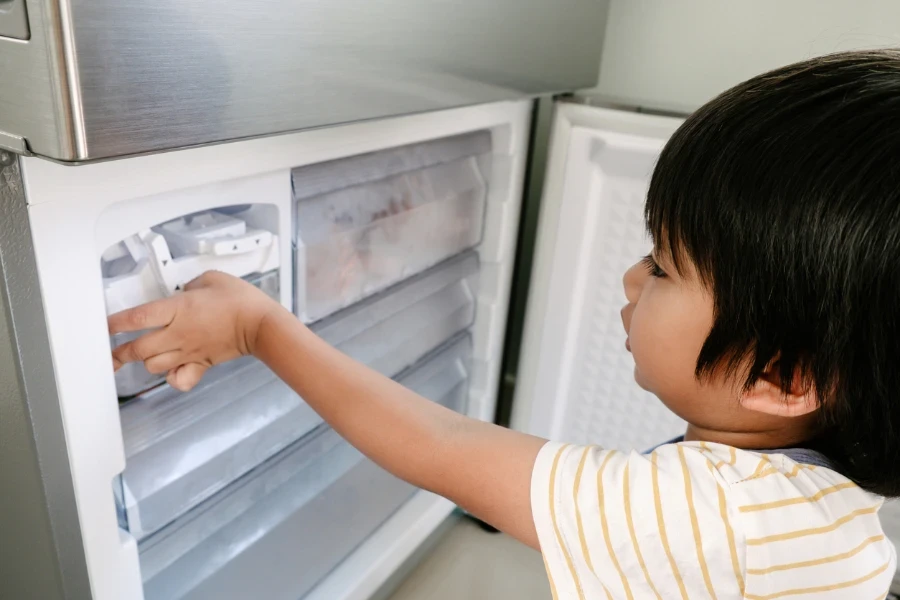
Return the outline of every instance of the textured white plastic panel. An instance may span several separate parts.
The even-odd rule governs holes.
[[[560,105],[556,121],[534,273],[514,410],[514,426],[551,439],[625,449],[645,449],[681,433],[684,424],[651,395],[638,388],[633,379],[633,360],[625,349],[620,310],[625,303],[621,280],[626,269],[650,250],[645,234],[642,213],[649,177],[661,147],[680,121],[574,105]]]

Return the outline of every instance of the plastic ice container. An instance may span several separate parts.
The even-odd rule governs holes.
[[[123,405],[120,410],[126,457],[126,468],[120,479],[121,488],[118,494],[120,510],[130,532],[139,540],[155,532],[295,441],[321,423],[321,419],[296,394],[261,363],[253,359],[242,359],[214,368],[197,388],[187,393],[180,393],[167,386],[159,387]]]
[[[490,171],[491,139],[488,131],[468,134],[295,169],[292,176],[296,210],[296,244],[297,250],[296,303],[300,318],[306,322],[314,322],[479,244],[482,238]]]
[[[414,493],[414,488],[392,476],[362,456],[325,424],[160,532],[139,543],[140,559],[147,600],[207,599],[259,597],[276,600],[302,597],[378,528],[394,512]],[[398,380],[418,393],[460,412],[465,408],[471,345],[468,335],[458,338],[404,373]]]
[[[472,325],[475,315],[479,263],[477,255],[473,252],[449,260],[423,274],[316,323],[312,328],[317,334],[346,354],[389,377],[394,376]]]
[[[124,364],[115,374],[117,396],[122,399],[127,399],[165,383],[165,374],[157,375],[149,373],[141,362]],[[253,274],[244,278],[276,300],[280,300],[280,284],[279,273],[278,269],[261,274]],[[123,333],[110,336],[111,349],[138,338],[147,331]]]

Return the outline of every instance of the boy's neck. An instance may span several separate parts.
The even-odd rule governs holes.
[[[684,436],[684,441],[701,441],[726,445],[743,449],[775,449],[797,447],[802,447],[814,437],[806,427],[801,431],[778,430],[761,432],[721,431],[709,430],[689,423]]]

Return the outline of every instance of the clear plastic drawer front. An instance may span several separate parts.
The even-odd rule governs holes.
[[[415,490],[366,459],[324,424],[307,436],[158,533],[141,542],[139,548],[146,598],[152,600],[245,598],[296,599],[310,590],[372,533],[411,496]],[[422,395],[453,409],[465,410],[471,343],[466,335],[435,352],[397,379]]]
[[[321,419],[293,391],[262,364],[252,359],[244,359],[216,368],[199,387],[184,395],[166,386],[154,390],[122,406],[120,413],[126,452],[126,468],[121,477],[119,501],[128,529],[139,540],[155,532],[295,441],[321,423]]]
[[[491,137],[486,131],[295,169],[293,175],[297,228],[297,306],[303,321],[313,322],[428,268],[479,243],[482,237],[490,168]]]
[[[152,534],[300,438],[322,421],[300,398],[262,364],[254,360],[244,359],[215,368],[205,377],[200,387],[184,395],[166,386],[153,389],[124,404],[120,411],[126,450],[126,466],[118,495],[123,521],[138,540]],[[474,319],[475,303],[474,287],[478,272],[477,256],[469,254],[454,259],[414,279],[316,325],[316,332],[331,344],[391,378],[470,326]],[[429,392],[436,401],[442,398]]]
[[[441,264],[424,274],[315,324],[312,329],[321,337],[346,354],[389,377],[394,376],[472,325],[475,315],[479,263],[476,253],[469,253]]]

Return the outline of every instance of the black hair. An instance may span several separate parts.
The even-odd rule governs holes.
[[[688,261],[714,297],[714,323],[698,357],[696,374],[702,378],[717,370],[741,378],[747,389],[773,364],[785,392],[797,374],[820,398],[821,440],[841,471],[866,489],[885,496],[900,496],[900,50],[844,52],[804,61],[758,76],[721,94],[687,119],[664,148],[653,174],[646,206],[646,223],[658,251],[670,256],[681,274]]]

